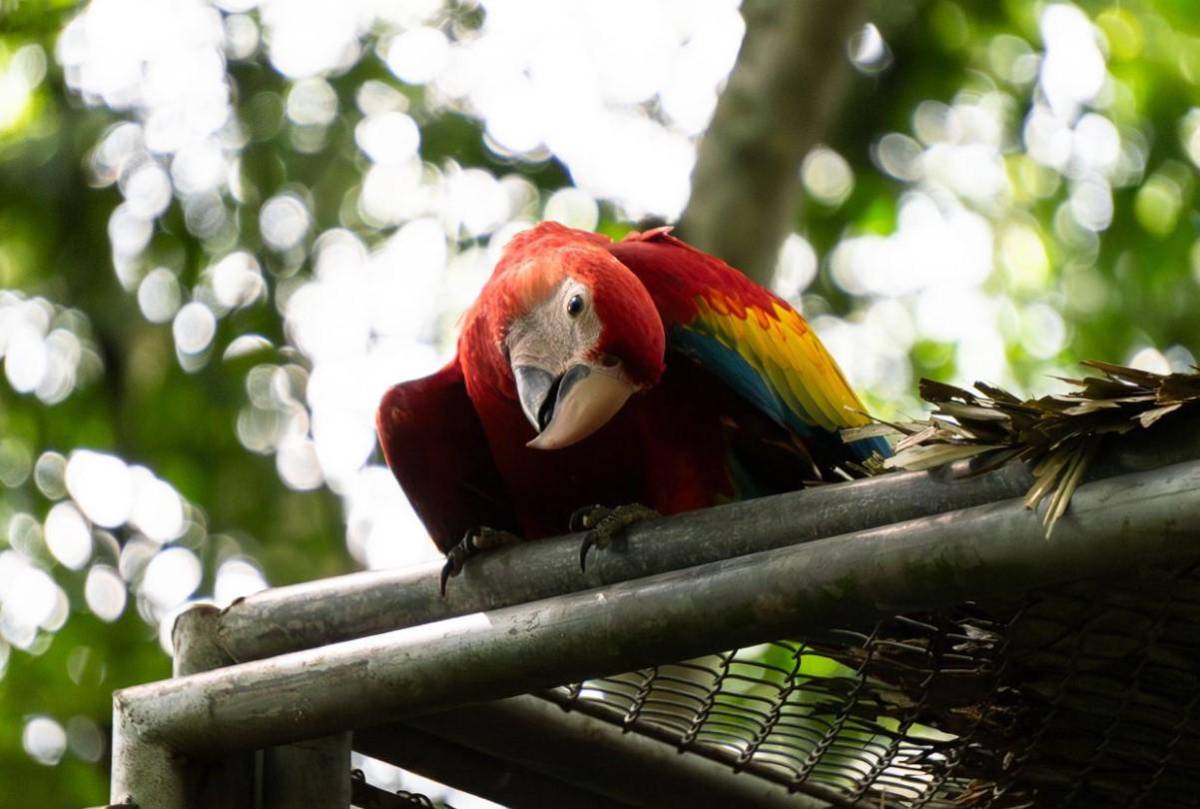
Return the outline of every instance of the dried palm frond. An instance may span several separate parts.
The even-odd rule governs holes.
[[[1103,375],[1063,381],[1076,387],[1072,392],[1023,401],[1003,390],[978,381],[975,386],[978,393],[926,379],[920,381],[920,396],[936,407],[927,420],[897,423],[879,423],[845,432],[843,439],[848,441],[879,434],[880,429],[901,435],[892,458],[874,461],[874,469],[926,470],[962,459],[973,458],[971,473],[990,471],[1014,459],[1030,463],[1035,480],[1025,497],[1026,506],[1034,510],[1049,497],[1043,521],[1048,537],[1058,519],[1063,515],[1092,458],[1107,436],[1148,428],[1170,413],[1200,406],[1200,365],[1191,373],[1158,374],[1096,361],[1081,363]]]

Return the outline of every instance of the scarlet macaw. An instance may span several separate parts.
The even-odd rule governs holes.
[[[396,385],[385,395],[376,418],[385,458],[438,547],[447,554],[469,533],[483,526],[533,539],[562,532],[580,507],[640,503],[666,515],[706,507],[723,501],[794,489],[889,448],[881,438],[843,444],[835,432],[867,423],[863,407],[821,342],[794,308],[725,263],[682,242],[662,227],[612,243],[607,237],[546,222],[514,237],[464,320],[456,358],[432,376]]]

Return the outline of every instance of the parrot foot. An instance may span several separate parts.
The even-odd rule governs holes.
[[[444,597],[449,579],[460,574],[468,559],[482,552],[522,541],[520,537],[508,531],[481,526],[467,530],[461,541],[447,552],[446,561],[442,568],[440,578],[440,593]]]
[[[615,537],[630,525],[661,516],[657,511],[641,504],[634,503],[611,508],[597,505],[580,508],[571,515],[569,528],[573,531],[587,531],[580,549],[580,568],[586,572],[587,555],[592,547],[603,549],[607,547]]]

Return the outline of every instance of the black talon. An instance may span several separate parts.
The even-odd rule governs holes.
[[[463,539],[446,554],[446,560],[441,570],[440,579],[440,596],[445,597],[448,580],[462,571],[467,558],[477,552],[474,540],[475,529],[470,529],[464,535]]]
[[[606,548],[614,537],[630,526],[638,522],[660,516],[657,512],[643,505],[634,503],[611,508],[598,505],[581,508],[572,513],[569,522],[572,531],[587,530],[580,549],[580,563],[581,571],[586,572],[587,555],[592,547]]]
[[[580,554],[579,558],[581,571],[586,573],[586,563],[588,552],[597,543],[597,535],[595,531],[589,531],[585,536],[580,548]]]
[[[520,537],[508,531],[482,526],[467,530],[462,539],[446,553],[446,561],[441,570],[439,588],[441,596],[444,597],[449,579],[460,574],[468,559],[484,551],[521,541]]]
[[[455,575],[453,569],[454,565],[449,557],[441,569],[440,578],[439,591],[441,597],[445,597],[448,581],[451,576]]]

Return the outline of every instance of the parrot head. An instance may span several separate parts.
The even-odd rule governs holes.
[[[547,223],[513,238],[483,294],[497,303],[496,338],[523,413],[537,434],[527,446],[546,450],[567,447],[591,435],[615,416],[631,395],[656,383],[664,370],[665,336],[662,320],[644,285],[604,247],[603,237]]]

